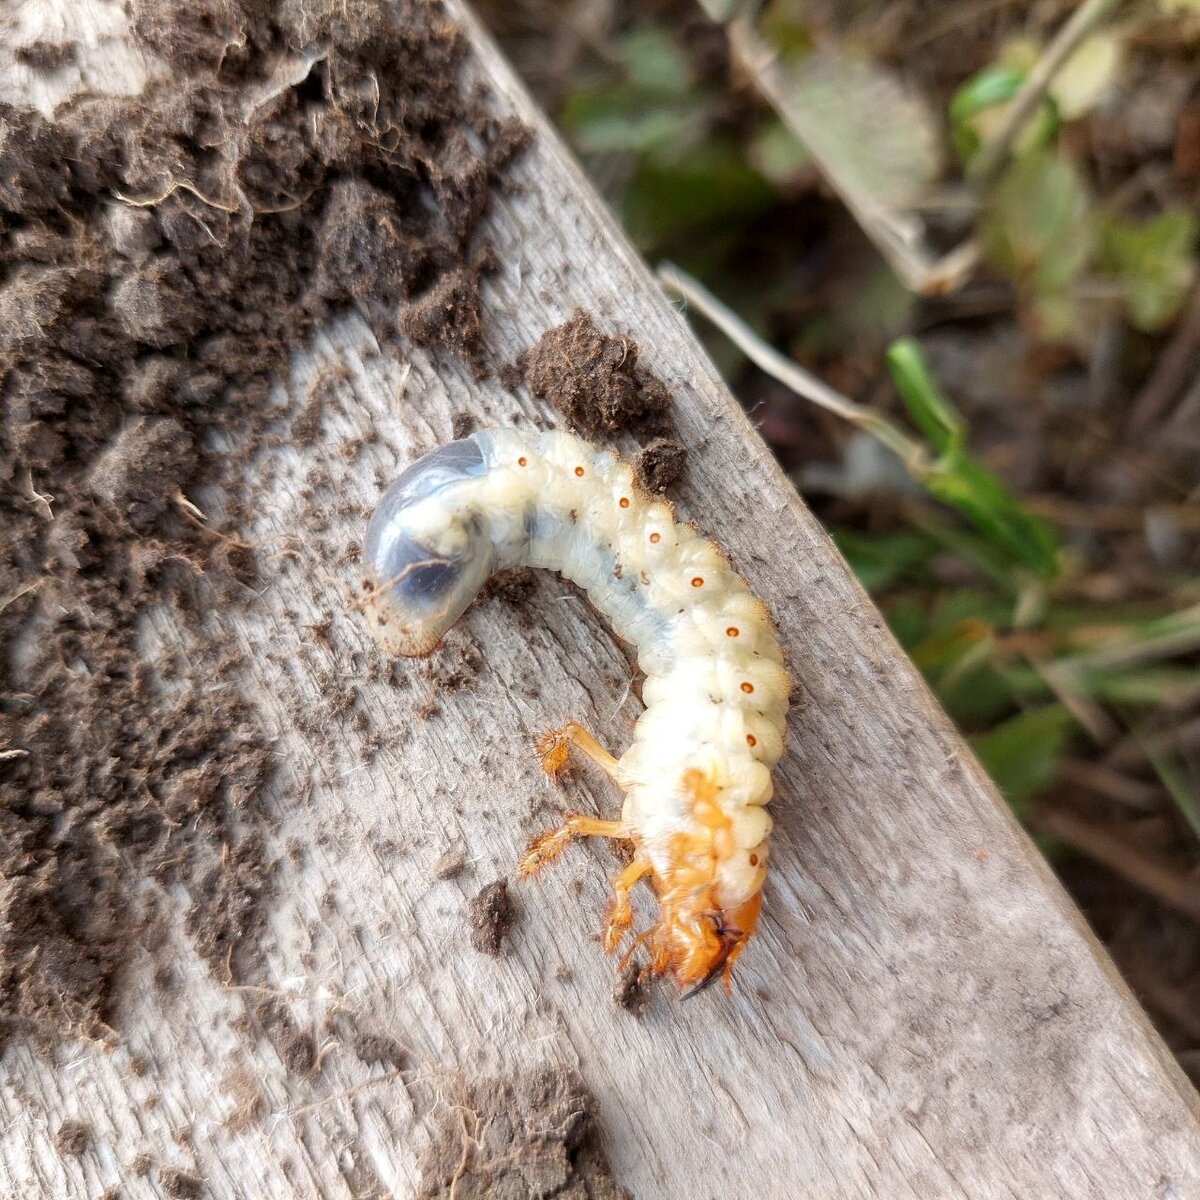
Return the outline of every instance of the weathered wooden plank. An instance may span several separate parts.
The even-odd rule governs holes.
[[[762,932],[742,961],[733,1000],[714,989],[681,1006],[662,993],[639,1022],[611,1003],[611,968],[596,944],[613,858],[591,846],[518,893],[519,923],[501,960],[470,949],[464,903],[483,882],[510,874],[521,846],[563,803],[526,748],[536,729],[578,717],[619,750],[640,710],[624,650],[570,588],[544,577],[522,614],[492,603],[473,610],[429,674],[406,665],[402,691],[371,669],[379,653],[347,601],[353,569],[346,558],[383,483],[417,452],[449,437],[454,414],[469,412],[485,423],[545,423],[543,407],[423,352],[395,362],[354,316],[338,320],[299,352],[278,402],[299,409],[322,364],[342,362],[315,444],[267,449],[248,467],[256,515],[249,533],[276,571],[253,612],[212,616],[254,665],[244,681],[297,784],[279,795],[277,846],[297,841],[305,853],[283,861],[283,898],[272,916],[267,976],[301,1028],[320,1029],[329,1015],[391,1035],[410,1049],[411,1073],[366,1066],[333,1038],[317,1076],[298,1077],[246,1015],[258,997],[216,981],[178,930],[176,990],[153,988],[151,962],[131,964],[133,984],[117,1050],[85,1045],[57,1064],[11,1049],[0,1084],[0,1184],[10,1195],[95,1195],[118,1183],[130,1197],[161,1195],[161,1173],[137,1174],[137,1155],[196,1170],[212,1196],[412,1194],[432,1123],[447,1110],[456,1074],[510,1076],[534,1066],[577,1067],[598,1099],[614,1174],[638,1196],[1200,1196],[1200,1117],[1196,1097],[1085,927],[716,375],[714,369],[486,37],[472,26],[482,76],[539,134],[515,173],[523,188],[500,202],[491,230],[504,267],[487,288],[488,338],[509,358],[582,305],[605,327],[635,333],[646,361],[675,391],[678,432],[692,453],[678,508],[719,540],[777,615],[797,681],[795,716],[773,808],[778,827]],[[66,1116],[89,1122],[95,1150],[76,1159],[58,1153],[52,1136]],[[571,782],[571,803],[611,812],[618,800],[598,775]],[[437,686],[438,667],[465,653],[480,664],[469,687]],[[458,878],[436,879],[435,862],[453,845],[465,846],[470,867]],[[164,612],[147,632],[147,651],[187,641]],[[121,6],[88,0],[109,40]],[[255,1093],[271,1115],[242,1122],[237,1112]],[[350,721],[336,702],[350,688],[362,719]],[[220,528],[221,497],[194,496]],[[304,630],[330,618],[328,646]]]

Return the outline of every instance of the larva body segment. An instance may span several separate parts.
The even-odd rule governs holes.
[[[556,856],[572,837],[590,833],[627,838],[634,842],[634,861],[619,875],[605,943],[612,950],[633,920],[627,893],[638,878],[649,874],[660,901],[660,922],[642,941],[650,941],[653,970],[672,973],[682,989],[695,989],[730,968],[756,926],[768,855],[770,772],[782,751],[790,684],[768,612],[713,543],[676,521],[670,505],[640,489],[628,463],[565,432],[527,434],[501,429],[478,433],[435,450],[409,467],[383,497],[371,521],[363,548],[367,615],[381,643],[391,653],[417,657],[431,652],[497,569],[527,565],[555,570],[582,587],[619,636],[636,645],[646,707],[627,752],[615,760],[575,725],[544,738],[544,766],[553,771],[565,763],[569,740],[596,759],[626,792],[619,823],[572,816],[564,828],[537,840],[522,863],[523,874]]]

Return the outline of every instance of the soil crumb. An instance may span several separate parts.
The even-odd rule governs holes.
[[[506,881],[498,880],[485,886],[468,903],[468,922],[471,928],[471,944],[479,952],[493,956],[500,956],[504,940],[512,928],[515,914]]]
[[[159,1180],[165,1194],[175,1200],[200,1200],[204,1191],[204,1184],[201,1178],[185,1170],[169,1167],[159,1170]]]
[[[15,57],[17,61],[36,70],[53,71],[72,64],[76,58],[76,49],[73,45],[40,40],[15,49]]]
[[[440,1200],[453,1196],[460,1200],[482,1200],[503,1196],[504,1200],[542,1200],[547,1197],[570,1197],[576,1200],[630,1200],[630,1193],[614,1180],[610,1167],[598,1143],[598,1114],[596,1102],[576,1075],[564,1072],[545,1071],[509,1079],[479,1079],[462,1085],[455,1105],[447,1110],[421,1165],[420,1200]]]
[[[565,323],[547,330],[533,347],[523,353],[502,378],[508,386],[524,381],[534,396],[547,400],[575,429],[588,435],[611,434],[639,427],[665,431],[668,425],[671,396],[664,383],[639,363],[639,347],[631,337],[604,334],[598,329],[590,313],[580,309]]]
[[[619,973],[613,989],[613,998],[616,1004],[636,1018],[640,1018],[644,1014],[649,1002],[649,993],[645,984],[645,974],[641,965],[631,960]]]
[[[537,587],[537,573],[530,567],[516,567],[497,572],[488,579],[480,593],[479,602],[496,599],[503,603],[518,606],[525,605]]]
[[[380,342],[398,335],[464,356],[478,369],[483,349],[478,280],[495,262],[479,225],[528,131],[489,112],[484,94],[463,78],[468,43],[437,0],[310,0],[199,0],[189,5],[127,0],[131,42],[167,67],[138,97],[77,96],[52,120],[17,105],[0,104],[0,653],[0,1053],[17,1033],[46,1053],[65,1035],[112,1038],[124,966],[143,948],[167,956],[172,888],[193,897],[186,925],[223,984],[256,981],[274,882],[270,832],[274,804],[287,802],[269,736],[241,692],[249,667],[233,650],[220,617],[253,604],[273,568],[238,532],[255,498],[243,494],[243,460],[269,442],[269,383],[318,323],[350,304],[364,313]],[[51,70],[76,56],[71,46],[28,49],[26,63]],[[312,1055],[293,1037],[286,1050],[302,1071]],[[193,506],[199,494],[219,517],[206,523]],[[177,975],[165,963],[157,974],[167,987]],[[316,437],[320,412],[304,413]]]
[[[634,461],[634,468],[639,480],[646,489],[655,493],[664,493],[680,478],[687,465],[687,448],[676,440],[658,436],[639,452]]]
[[[68,1157],[79,1157],[87,1150],[91,1143],[91,1129],[81,1121],[68,1119],[61,1124],[54,1138],[54,1144],[59,1153]]]
[[[435,879],[442,880],[447,880],[457,877],[464,871],[467,859],[464,847],[460,845],[455,845],[441,855],[434,864],[432,873]]]
[[[360,1031],[354,1036],[353,1051],[360,1062],[368,1066],[379,1064],[397,1071],[406,1069],[411,1063],[411,1051],[396,1038],[386,1033]]]

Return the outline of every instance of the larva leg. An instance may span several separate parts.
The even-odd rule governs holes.
[[[622,821],[597,819],[580,814],[570,814],[561,827],[541,835],[532,842],[519,862],[518,873],[521,877],[530,876],[559,856],[574,839],[584,836],[599,836],[618,839],[627,839],[632,835]]]
[[[610,908],[604,938],[605,952],[611,954],[631,927],[633,919],[633,911],[630,894],[634,886],[653,869],[648,859],[636,858],[619,873],[613,882],[614,890],[614,898]]]
[[[577,723],[571,722],[560,729],[548,730],[537,739],[536,748],[541,757],[542,769],[551,776],[557,776],[568,763],[570,743],[574,744],[613,779],[618,782],[618,760],[603,748],[589,732]]]

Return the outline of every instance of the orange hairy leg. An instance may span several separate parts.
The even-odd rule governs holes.
[[[551,729],[540,735],[536,742],[536,748],[541,757],[542,769],[551,776],[557,776],[568,764],[570,744],[574,744],[613,779],[618,781],[618,760],[604,749],[596,739],[578,723],[571,722],[559,729]]]
[[[641,857],[636,857],[613,880],[614,896],[609,912],[604,937],[604,952],[611,954],[631,927],[633,920],[633,911],[630,894],[635,885],[653,869],[649,860]]]
[[[606,821],[572,813],[559,829],[547,832],[533,841],[519,863],[519,874],[523,877],[531,875],[559,856],[574,839],[581,836],[601,836],[619,839],[632,839],[632,832],[620,821]],[[543,770],[553,778],[566,768],[572,743],[620,785],[618,760],[603,748],[589,732],[576,722],[571,722],[561,728],[548,730],[537,739],[536,746]],[[633,910],[630,895],[634,885],[653,870],[650,861],[636,854],[634,858],[613,880],[614,897],[610,906],[604,938],[605,953],[612,953],[632,924]]]
[[[621,820],[603,820],[580,814],[569,814],[563,825],[534,839],[519,862],[518,873],[521,877],[528,877],[559,856],[574,839],[585,836],[598,836],[625,840],[632,836],[629,830]]]

